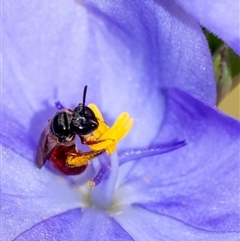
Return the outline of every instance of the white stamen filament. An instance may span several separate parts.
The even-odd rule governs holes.
[[[98,208],[103,209],[107,209],[111,206],[115,189],[115,187],[118,175],[119,167],[119,162],[117,152],[115,152],[109,156],[105,155],[104,155],[99,158],[104,158],[105,162],[107,158],[111,160],[107,163],[110,163],[109,172],[105,174],[99,185],[91,189],[90,197],[90,201],[92,205]]]

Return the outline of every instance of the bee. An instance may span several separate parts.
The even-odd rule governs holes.
[[[78,136],[83,144],[90,145],[98,143],[100,141],[94,140],[88,141],[86,136],[90,134],[98,128],[99,122],[94,113],[89,107],[85,105],[86,100],[87,86],[85,85],[83,93],[83,103],[81,103],[73,110],[64,108],[60,110],[55,114],[53,118],[49,120],[47,125],[41,135],[38,146],[36,158],[36,161],[38,168],[42,168],[47,160],[55,167],[64,173],[68,175],[76,175],[84,172],[87,166],[89,161],[94,158],[105,152],[105,149],[101,150],[92,150],[87,152],[83,152],[77,149],[75,142],[76,136]]]

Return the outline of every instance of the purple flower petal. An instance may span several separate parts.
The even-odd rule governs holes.
[[[66,211],[73,208],[80,207],[82,203],[78,193],[73,191],[71,185],[68,180],[59,175],[54,174],[45,168],[40,171],[32,162],[25,161],[26,159],[12,151],[11,149],[1,145],[2,157],[3,161],[1,164],[1,218],[5,221],[1,223],[2,233],[2,240],[13,240],[18,235],[39,222],[50,217]]]
[[[135,203],[151,211],[177,219],[194,227],[212,231],[233,232],[240,231],[239,226],[240,215],[239,190],[240,185],[239,174],[240,169],[239,162],[239,148],[240,144],[239,131],[240,126],[239,122],[202,103],[196,99],[181,91],[177,90],[172,90],[169,95],[168,108],[168,112],[163,129],[160,133],[158,139],[154,144],[172,139],[187,138],[189,143],[185,146],[167,154],[139,160],[134,164],[129,164],[131,170],[126,173],[126,169],[120,169],[125,173],[125,177],[119,187],[118,196],[122,199],[119,205],[123,205],[127,203]]]
[[[122,212],[117,214],[115,218],[128,233],[132,236],[135,241],[140,241],[145,240],[149,241],[164,240],[170,240],[177,241],[181,240],[188,241],[201,241],[205,240],[218,241],[234,241],[238,240],[239,234],[235,233],[206,232],[206,231],[199,229],[193,227],[185,224],[173,218],[167,216],[161,215],[156,214],[143,209],[139,207],[133,207],[126,210],[122,210]]]
[[[117,117],[120,112],[126,110],[135,118],[136,126],[121,147],[128,148],[135,148],[148,145],[158,133],[164,116],[166,89],[176,86],[197,95],[211,104],[215,104],[215,86],[209,50],[199,24],[175,4],[168,1],[155,2],[145,1],[56,1],[26,2],[9,0],[3,3],[3,74],[2,117],[4,122],[0,140],[3,153],[1,195],[3,240],[20,240],[39,239],[78,240],[82,238],[89,240],[120,240],[142,240],[147,231],[154,237],[165,236],[174,226],[176,231],[167,235],[174,238],[199,237],[206,240],[214,240],[220,236],[229,240],[236,234],[204,233],[195,228],[217,231],[236,231],[238,214],[236,209],[237,189],[237,166],[235,156],[237,142],[232,144],[234,136],[229,125],[235,130],[235,123],[216,114],[210,107],[204,107],[195,100],[178,91],[172,93],[170,101],[170,112],[160,142],[189,139],[188,145],[170,153],[157,157],[147,158],[136,163],[128,163],[120,167],[121,176],[125,177],[113,197],[129,206],[133,203],[142,207],[135,207],[131,210],[115,213],[115,220],[109,217],[106,212],[91,208],[79,209],[92,204],[85,201],[91,195],[83,196],[79,187],[69,179],[53,173],[46,168],[39,171],[33,163],[36,143],[45,124],[55,111],[54,104],[55,100],[59,100],[67,107],[73,107],[82,101],[83,85],[89,85],[87,101],[96,103],[104,113],[110,123]],[[153,144],[160,143],[157,135]],[[225,146],[230,146],[226,152],[222,151]],[[126,172],[131,166],[135,169]],[[215,133],[220,130],[221,136]],[[231,160],[228,155],[234,155]]]
[[[240,28],[239,21],[239,1],[237,0],[204,1],[194,0],[176,0],[185,10],[191,14],[198,20],[200,24],[207,28],[210,31],[218,36],[218,37],[223,39],[236,53],[240,54],[240,41],[239,26]]]
[[[95,102],[106,115],[109,125],[113,122],[121,111],[128,111],[136,121],[131,135],[127,137],[121,147],[139,147],[148,145],[155,135],[155,130],[159,128],[164,115],[165,105],[165,93],[167,88],[174,86],[184,89],[196,94],[214,104],[216,95],[214,78],[209,50],[204,36],[198,23],[191,17],[172,3],[162,2],[158,4],[150,1],[132,1],[128,4],[124,1],[55,1],[28,2],[27,7],[24,1],[14,2],[10,0],[3,3],[3,64],[3,108],[13,115],[25,129],[30,126],[30,136],[36,143],[48,118],[51,118],[55,111],[54,104],[55,100],[60,100],[64,106],[74,108],[82,99],[82,92],[84,85],[88,84],[87,102]],[[158,112],[158,118],[155,117]]]
[[[59,215],[50,218],[42,222],[37,224],[19,236],[14,240],[18,241],[29,240],[54,240],[69,241],[90,240],[121,241],[134,241],[131,237],[114,219],[110,217],[103,211],[95,209],[73,209]]]

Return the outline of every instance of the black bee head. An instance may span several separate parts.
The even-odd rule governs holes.
[[[82,104],[80,104],[74,109],[73,113],[70,126],[70,130],[72,133],[82,136],[80,135],[85,135],[89,134],[95,130],[97,129],[99,124],[97,119],[95,116],[94,112],[88,107]]]

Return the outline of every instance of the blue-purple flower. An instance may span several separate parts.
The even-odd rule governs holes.
[[[182,1],[79,1],[54,0],[37,2],[11,1],[3,1],[3,48],[3,68],[1,123],[1,151],[2,155],[1,174],[1,228],[2,240],[185,240],[239,240],[239,142],[239,122],[220,113],[214,106],[216,97],[214,78],[210,53],[199,22],[217,34],[239,53],[239,43],[237,2],[233,1],[202,3]],[[82,88],[87,84],[89,89],[86,101],[96,103],[103,113],[107,123],[111,124],[121,111],[128,111],[135,120],[134,128],[118,147],[119,152],[107,157],[103,155],[99,160],[93,161],[85,174],[73,178],[65,176],[53,171],[48,165],[41,170],[37,170],[34,160],[38,139],[49,118],[55,114],[54,100],[59,100],[69,108],[75,107],[82,100]],[[101,183],[93,189],[89,189],[86,184],[99,168],[98,163],[111,162],[112,169],[107,171]],[[186,141],[186,145],[171,151],[176,144]],[[207,14],[208,18],[204,17],[203,12]]]

